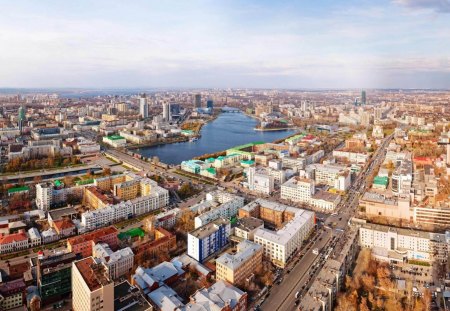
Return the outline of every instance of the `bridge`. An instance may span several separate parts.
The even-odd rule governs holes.
[[[220,110],[224,113],[240,113],[241,111],[240,109],[232,107],[224,107]]]

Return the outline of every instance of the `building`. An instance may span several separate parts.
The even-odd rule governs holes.
[[[114,310],[114,283],[109,278],[107,270],[103,264],[98,262],[92,257],[88,257],[81,260],[73,262],[72,271],[72,290],[74,299],[72,299],[72,307],[74,311],[89,311]]]
[[[230,218],[235,216],[238,212],[239,208],[244,207],[244,198],[227,192],[218,190],[218,191],[211,192],[206,194],[206,203],[211,204],[208,210],[195,217],[194,221],[195,223],[195,228],[198,228],[207,224],[219,218]],[[205,202],[202,203],[205,205]]]
[[[249,167],[247,170],[247,181],[249,190],[264,194],[269,195],[274,191],[274,177],[271,175],[259,171],[257,172],[255,167]]]
[[[188,234],[188,255],[202,263],[205,259],[219,251],[229,243],[229,239],[231,228],[230,221],[226,219],[220,218],[216,220],[196,229]]]
[[[38,209],[42,210],[47,211],[49,210],[53,202],[53,184],[51,183],[40,183],[36,185],[36,204],[38,208]]]
[[[117,135],[109,135],[111,136],[107,136],[103,137],[102,141],[107,144],[115,148],[119,148],[127,146],[126,145],[126,140],[124,137]]]
[[[201,289],[191,296],[190,301],[186,306],[180,309],[180,311],[199,310],[231,311],[247,311],[247,303],[248,297],[247,293],[223,281],[218,281],[210,287]]]
[[[19,251],[22,250],[29,248],[29,240],[27,235],[23,230],[19,230],[19,232],[18,233],[6,234],[2,234],[0,237],[0,254],[2,254]]]
[[[179,265],[172,262],[163,262],[151,268],[137,267],[135,273],[132,277],[132,283],[137,286],[146,294],[158,288],[164,284],[169,286],[175,282],[185,274],[185,272]]]
[[[153,309],[152,307],[143,296],[139,290],[139,289],[131,285],[127,280],[114,286],[114,311],[152,311]]]
[[[347,191],[351,184],[351,177],[350,170],[346,167],[335,165],[314,164],[307,167],[307,171],[312,173],[314,177],[316,184],[322,184],[327,185],[336,189],[340,191]]]
[[[206,103],[206,108],[211,109],[215,108],[214,107],[214,103],[212,99],[208,99]]]
[[[294,202],[298,202],[310,205],[318,209],[325,211],[332,211],[336,208],[342,198],[337,194],[321,190],[316,192],[314,180],[295,176],[290,179],[281,185],[281,198],[287,200]],[[335,181],[335,185],[342,189],[348,184],[349,174],[345,173],[341,179],[339,174]],[[319,180],[326,180],[325,178]],[[338,185],[342,183],[342,186]]]
[[[155,309],[161,311],[168,311],[179,310],[184,307],[183,300],[174,290],[166,285],[162,285],[157,289],[151,292],[147,295]]]
[[[254,239],[254,235],[257,230],[257,229],[265,227],[264,226],[264,220],[253,217],[243,217],[238,220],[238,224],[237,225],[234,229],[234,234],[236,237],[251,241],[255,240]]]
[[[223,280],[235,285],[241,286],[245,284],[247,278],[249,278],[256,271],[262,267],[263,248],[261,245],[245,240],[237,245],[237,249],[235,254],[226,253],[216,259],[216,280]]]
[[[96,243],[102,242],[108,244],[111,249],[116,249],[118,246],[118,231],[115,227],[112,226],[104,228],[89,233],[70,238],[67,241],[67,249],[72,252],[77,253],[81,253],[85,257],[92,256],[93,248]]]
[[[333,150],[333,155],[335,158],[350,162],[351,163],[361,164],[365,164],[368,160],[369,158],[369,154],[365,153],[347,151],[343,150]]]
[[[93,257],[101,259],[104,265],[107,267],[110,279],[114,280],[127,275],[131,273],[133,267],[134,261],[134,254],[130,247],[123,248],[116,251],[112,251],[108,244],[104,243],[99,243],[94,246],[93,251]]]
[[[133,248],[135,255],[135,260],[138,261],[144,258],[157,258],[161,254],[165,254],[169,255],[170,251],[175,249],[177,244],[176,241],[176,236],[170,232],[162,228],[156,228],[154,232],[155,236],[154,240],[142,243]]]
[[[139,99],[139,108],[140,116],[145,119],[149,117],[149,109],[147,101],[146,94],[142,94]]]
[[[299,250],[304,240],[308,238],[315,225],[315,216],[314,212],[309,211],[262,199],[257,199],[240,209],[239,213],[239,217],[253,217],[260,218],[265,221],[272,224],[277,229],[273,230],[265,228],[258,228],[254,234],[254,242],[264,247],[264,256],[278,266],[283,267],[292,255]]]
[[[289,200],[295,202],[299,202],[308,203],[315,192],[315,184],[314,180],[308,179],[307,178],[293,177],[281,185],[281,189],[280,196],[282,199]]]
[[[202,107],[201,100],[201,94],[195,94],[194,97],[194,107],[196,108],[200,108]]]
[[[393,262],[404,262],[410,260],[416,260],[428,262],[432,262],[439,259],[447,262],[448,252],[448,244],[445,234],[441,234],[429,232],[407,229],[397,228],[381,225],[367,223],[362,225],[359,230],[359,242],[361,247],[371,248],[373,256],[378,259]]]
[[[8,310],[18,308],[26,305],[25,300],[26,302],[25,295],[26,285],[23,279],[13,280],[8,282],[0,283],[0,310]]]
[[[64,252],[60,253],[50,253],[46,254],[40,253],[37,259],[36,276],[38,288],[42,303],[45,304],[62,299],[69,295],[72,291],[71,273],[72,269],[72,262],[78,260],[82,259],[81,254],[76,254],[72,252]]]
[[[164,102],[163,105],[163,117],[164,121],[169,122],[171,121],[171,114],[170,103],[168,102]]]
[[[394,196],[388,197],[382,194],[373,192],[365,192],[360,201],[360,206],[364,209],[367,216],[374,217],[384,217],[393,219],[410,221],[411,217],[410,205],[410,201],[409,197],[404,196],[396,197]]]
[[[361,95],[361,103],[362,105],[366,105],[366,91],[364,90],[362,90]]]

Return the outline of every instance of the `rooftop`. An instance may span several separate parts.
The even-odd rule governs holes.
[[[86,284],[89,288],[91,292],[92,292],[102,287],[111,283],[111,281],[108,276],[108,274],[104,265],[95,261],[93,257],[88,257],[81,260],[74,263],[74,264],[83,278]]]
[[[237,252],[234,254],[225,253],[216,260],[216,263],[220,264],[229,268],[230,269],[235,270],[251,258],[258,252],[262,250],[262,246],[247,240],[244,240],[237,245]]]
[[[142,295],[137,287],[131,286],[127,280],[121,283],[114,286],[114,311],[141,311],[152,310],[151,306]]]
[[[229,220],[222,218],[220,218],[216,220],[201,227],[200,227],[193,231],[188,234],[199,239],[203,239],[208,236],[219,230],[220,226],[226,225],[230,224]]]

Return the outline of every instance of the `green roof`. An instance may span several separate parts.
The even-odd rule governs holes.
[[[15,193],[25,191],[29,191],[30,189],[29,187],[25,186],[18,186],[20,187],[16,187],[8,189],[8,193]]]
[[[252,160],[242,160],[241,162],[242,164],[253,165],[255,162]]]
[[[385,177],[380,176],[376,176],[374,179],[374,184],[387,186],[388,182],[388,177],[384,176]]]
[[[216,174],[216,170],[214,168],[210,167],[211,168],[207,168],[206,171],[207,171],[211,174],[215,175]]]
[[[59,180],[55,180],[54,183],[54,184],[56,187],[60,187],[62,184],[63,183]]]
[[[125,138],[119,135],[111,135],[106,137],[106,138],[110,140],[120,140]]]
[[[118,234],[118,238],[122,240],[123,239],[129,236],[130,237],[135,237],[139,236],[140,237],[144,237],[145,235],[145,231],[142,229],[138,227],[137,228],[133,228],[125,232],[120,233]]]
[[[255,142],[254,142],[246,144],[233,147],[227,150],[238,150],[246,148],[255,146],[256,145],[260,145],[265,143],[266,142],[259,141]]]
[[[94,183],[94,179],[87,179],[83,180],[80,180],[76,182],[76,185],[83,185],[90,184]]]

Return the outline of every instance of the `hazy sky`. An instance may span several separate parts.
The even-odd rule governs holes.
[[[146,1],[132,0],[46,1],[0,0],[0,87],[234,87],[321,88],[450,88],[450,0],[364,0],[346,1],[332,0],[278,1],[230,1],[226,0],[206,1]]]

